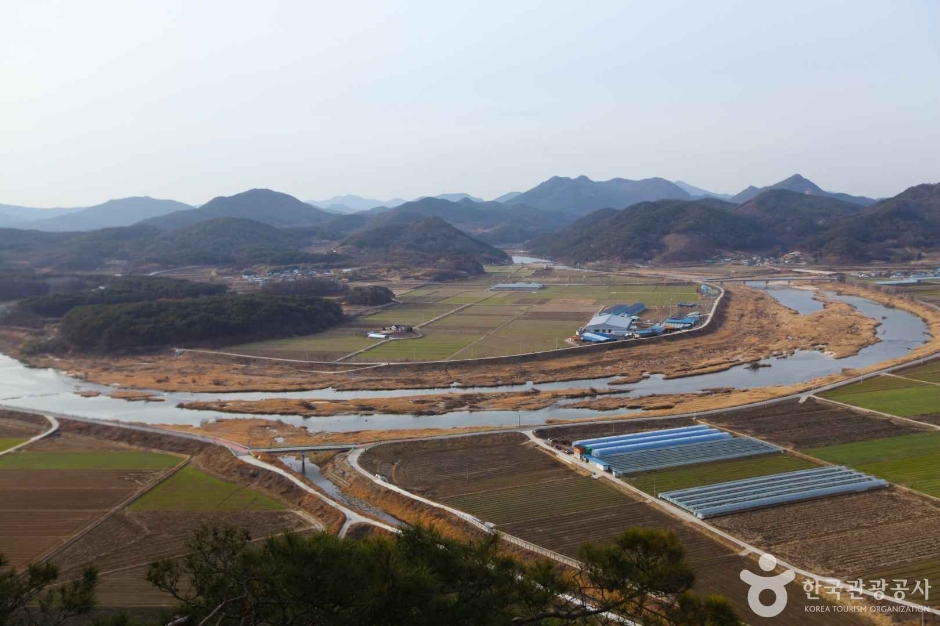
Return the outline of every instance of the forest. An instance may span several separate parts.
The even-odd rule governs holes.
[[[56,340],[48,348],[57,350],[72,349],[83,352],[106,353],[171,346],[220,345],[245,341],[313,334],[340,323],[343,319],[342,307],[335,302],[314,296],[283,296],[248,294],[225,294],[180,300],[163,300],[122,304],[99,304],[74,308],[64,317]]]

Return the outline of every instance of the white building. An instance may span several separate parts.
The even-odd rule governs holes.
[[[579,329],[578,334],[589,333],[597,333],[621,337],[633,333],[633,326],[635,322],[635,316],[621,314],[605,313],[601,313],[594,316],[583,328]]]

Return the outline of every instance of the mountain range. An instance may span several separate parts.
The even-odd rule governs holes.
[[[191,206],[172,200],[164,200],[147,197],[131,197],[112,200],[89,207],[42,209],[4,205],[0,205],[0,227],[25,228],[54,232],[75,231],[87,231],[105,228],[128,226],[146,219],[165,215],[176,211],[193,209]]]
[[[798,174],[796,174],[773,185],[761,188],[750,186],[730,199],[734,203],[739,204],[747,201],[768,190],[781,189],[811,195],[828,197],[864,206],[869,206],[875,203],[874,199],[842,193],[824,191],[818,185]]]
[[[617,178],[606,181],[594,181],[586,176],[571,178],[556,176],[506,201],[507,205],[523,204],[545,210],[558,212],[577,218],[599,209],[608,208],[621,208],[642,202],[666,199],[679,199],[688,200],[692,198],[690,194],[675,184],[663,178],[652,178],[640,180],[633,180]]]
[[[301,201],[294,197],[284,193],[263,189],[253,189],[231,196],[219,196],[198,208],[190,208],[166,214],[143,221],[143,223],[163,229],[174,229],[193,225],[222,217],[249,219],[276,227],[299,227],[320,224],[332,219],[334,215]]]
[[[818,195],[778,188],[768,189],[740,205],[708,197],[692,200],[663,200],[636,204],[621,210],[606,209],[595,212],[558,231],[530,241],[526,248],[535,254],[572,262],[613,261],[625,262],[650,261],[662,263],[700,261],[722,254],[740,252],[774,255],[791,251],[800,251],[822,262],[909,260],[924,251],[940,249],[940,184],[914,186],[896,196],[867,206],[839,199],[832,194]]]
[[[169,266],[179,263],[242,262],[303,257],[306,246],[329,244],[371,257],[393,254],[397,245],[414,247],[425,236],[427,247],[419,261],[446,256],[446,239],[453,238],[452,257],[472,256],[476,261],[494,262],[493,246],[523,246],[536,254],[573,262],[610,260],[671,262],[700,260],[728,252],[772,254],[796,250],[830,261],[910,258],[924,250],[940,250],[940,185],[922,185],[881,201],[827,191],[796,174],[767,188],[749,188],[728,201],[721,195],[681,182],[662,179],[594,181],[584,176],[575,178],[555,177],[527,191],[487,202],[464,194],[453,194],[454,200],[432,197],[345,214],[324,210],[284,193],[261,189],[215,198],[198,208],[167,200],[129,198],[77,209],[45,209],[0,205],[0,228],[7,227],[0,237],[0,260],[9,265],[66,269],[97,269],[108,260]],[[394,246],[377,247],[383,233]],[[465,237],[480,245],[467,246]],[[335,200],[351,201],[349,195]]]

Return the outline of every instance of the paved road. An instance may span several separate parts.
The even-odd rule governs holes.
[[[0,456],[11,453],[42,439],[50,435],[58,430],[60,426],[58,421],[56,418],[49,415],[43,415],[49,421],[50,425],[49,429],[21,443],[6,449],[0,452]]]

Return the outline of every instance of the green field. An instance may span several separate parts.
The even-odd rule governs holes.
[[[912,379],[929,382],[940,383],[940,361],[933,361],[910,368],[896,371],[896,375]]]
[[[805,453],[832,463],[846,465],[858,470],[936,497],[940,497],[940,432],[929,432],[878,439],[846,444],[806,449]]]
[[[0,438],[0,451],[7,450],[28,440],[23,438]]]
[[[853,395],[885,390],[908,388],[923,386],[919,382],[893,376],[875,376],[859,382],[837,388],[819,395],[836,400]]]
[[[696,302],[701,310],[708,310],[712,301],[699,299],[696,284],[658,284],[633,277],[597,275],[574,272],[553,272],[516,266],[496,268],[493,274],[452,283],[424,285],[401,293],[396,298],[403,304],[384,308],[376,313],[315,335],[246,344],[230,348],[233,352],[266,357],[318,361],[333,361],[361,350],[365,351],[349,360],[356,362],[417,361],[478,358],[544,351],[567,347],[565,340],[605,305],[641,302],[650,307],[641,317],[658,320],[670,315],[689,311],[676,307],[679,302]],[[367,330],[377,330],[393,324],[419,326],[424,338],[384,342],[365,337]],[[534,273],[532,280],[546,283],[546,288],[533,292],[503,292],[489,290],[494,284],[519,280]]]
[[[285,508],[280,503],[254,490],[215,478],[191,466],[186,466],[158,486],[133,503],[129,508],[133,510],[148,511],[200,511],[279,510]]]
[[[860,407],[904,417],[936,413],[940,413],[940,386],[913,382],[893,377],[881,377],[827,392],[823,395],[828,398]]]
[[[397,340],[384,343],[353,358],[351,362],[420,361],[445,360],[481,336],[481,332],[463,332],[455,331],[449,332],[445,329],[438,330],[430,328],[420,330],[425,335],[418,339]]]
[[[449,498],[444,501],[448,505],[468,512],[483,520],[497,524],[519,522],[580,511],[587,511],[623,503],[626,496],[595,479],[578,477],[532,484],[491,491],[475,493]]]
[[[473,346],[472,356],[469,349],[464,349],[453,358],[460,359],[488,357],[527,353],[550,349],[571,347],[564,340],[573,335],[581,323],[574,321],[535,320],[522,317],[511,322]]]
[[[270,356],[279,356],[273,353],[281,353],[280,358],[300,358],[307,357],[307,360],[334,360],[338,358],[378,343],[380,340],[366,337],[363,330],[345,327],[331,329],[320,334],[244,344],[236,347],[235,350],[251,353],[259,353],[271,352]]]
[[[67,451],[51,452],[15,452],[0,457],[0,469],[55,470],[148,470],[169,469],[179,464],[181,459],[175,456],[143,451],[99,451],[77,452]]]
[[[714,462],[663,470],[643,474],[629,478],[627,482],[647,493],[656,494],[668,491],[695,487],[736,480],[758,477],[778,473],[808,469],[818,465],[807,460],[785,454],[774,454],[750,458]]]

